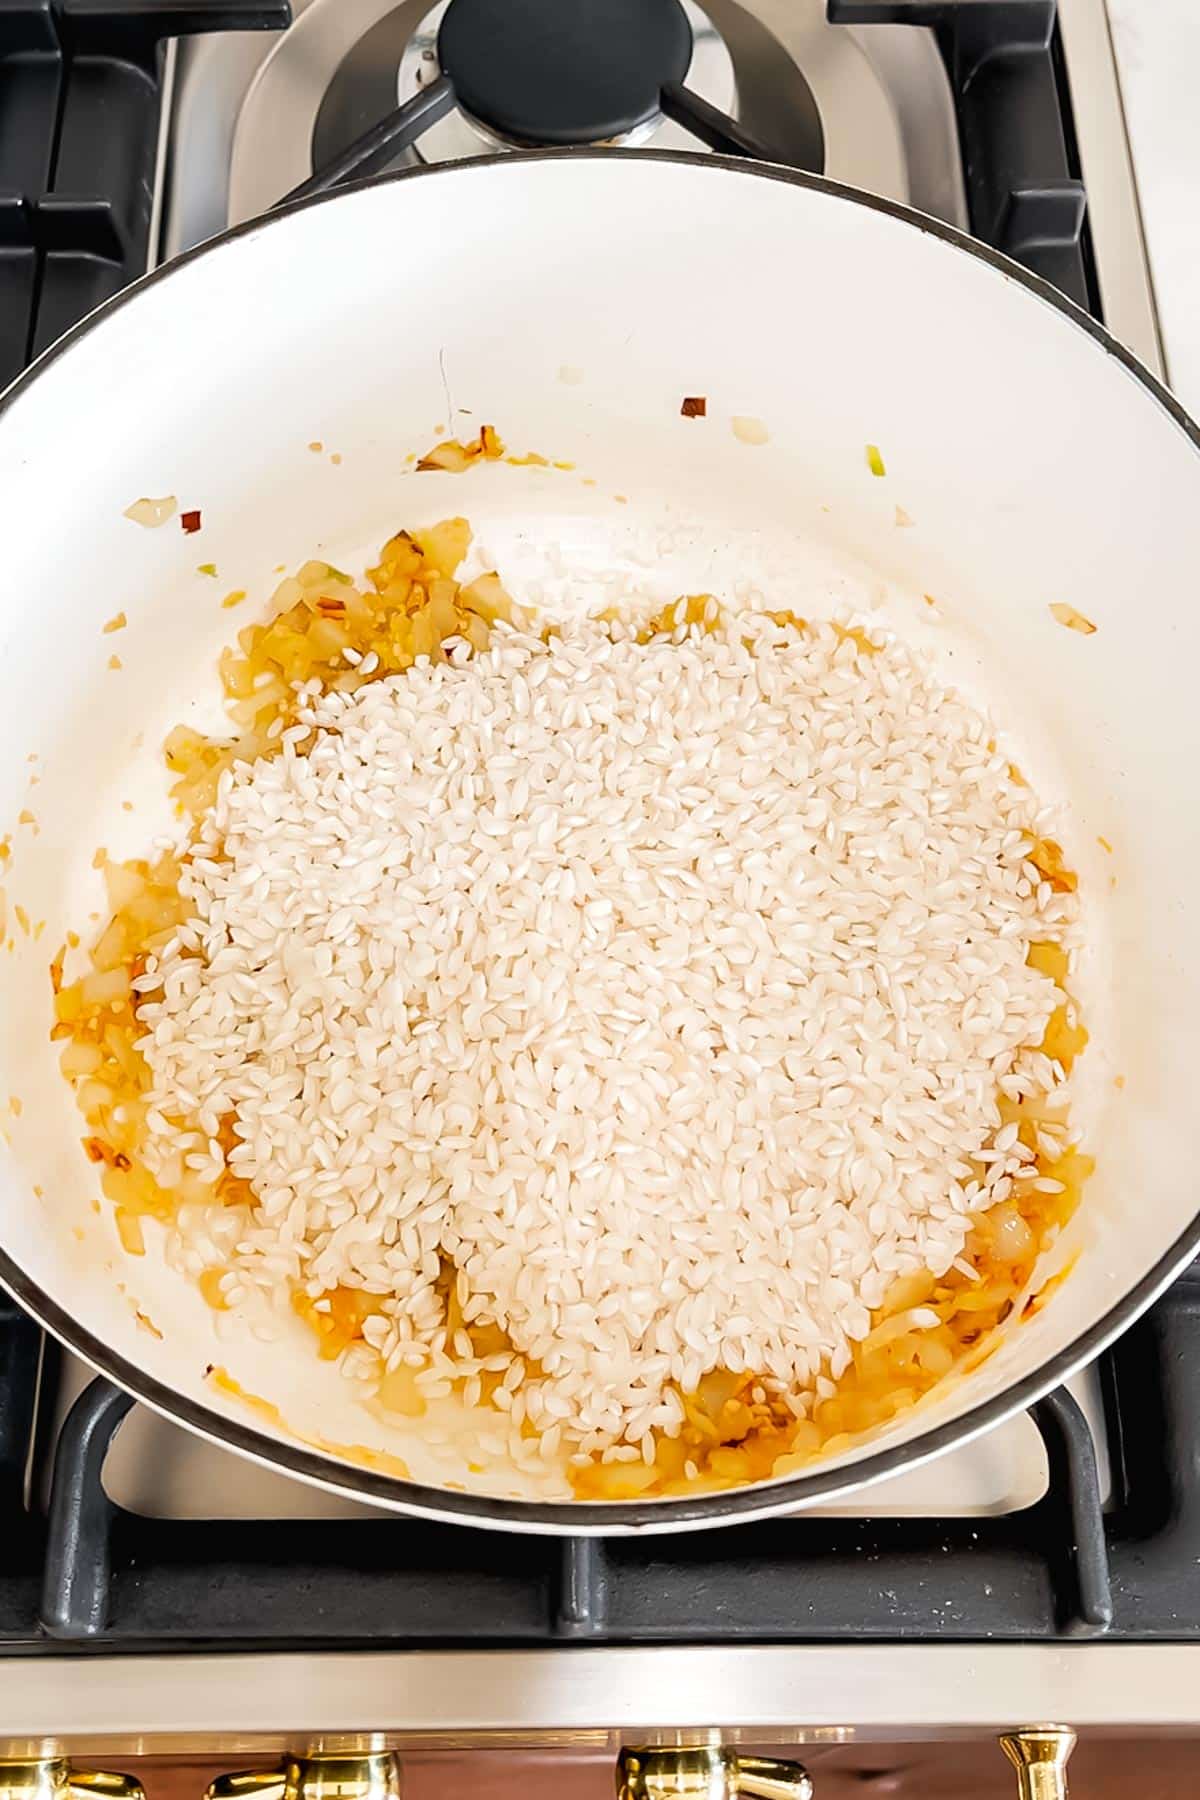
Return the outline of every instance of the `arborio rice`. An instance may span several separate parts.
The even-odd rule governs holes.
[[[136,979],[149,1080],[146,1161],[167,1186],[180,1169],[179,1117],[200,1125],[183,1162],[205,1182],[233,1174],[253,1184],[253,1203],[185,1210],[179,1255],[191,1230],[221,1249],[223,1302],[235,1310],[366,1289],[364,1334],[376,1373],[409,1367],[424,1394],[490,1395],[514,1455],[650,1462],[684,1424],[686,1399],[714,1369],[752,1376],[754,1401],[803,1419],[841,1377],[898,1276],[960,1270],[973,1216],[1041,1184],[1034,1135],[1002,1120],[1005,1101],[1048,1094],[1065,1071],[1039,1047],[1063,995],[1030,948],[1065,942],[1076,904],[1029,859],[1050,824],[977,710],[899,643],[876,647],[839,626],[721,615],[710,602],[706,621],[653,635],[588,618],[543,635],[497,624],[488,646],[337,693],[310,682],[280,755],[227,769],[179,884],[190,914]]]

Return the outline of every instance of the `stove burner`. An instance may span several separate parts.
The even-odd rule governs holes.
[[[404,7],[363,37],[338,68],[321,103],[313,133],[312,162],[315,168],[336,157],[364,127],[398,102],[401,106],[434,83],[440,74],[439,35],[442,20],[454,0],[438,0],[414,28]],[[732,48],[709,14],[694,0],[681,0],[692,38],[692,55],[685,82],[693,92],[728,116],[738,111],[739,101]],[[458,105],[424,132],[413,146],[412,159],[428,163],[450,161],[492,150],[525,148],[489,129]],[[697,149],[696,135],[658,113],[620,139],[625,146],[651,143],[661,148]],[[389,65],[397,70],[389,86]]]
[[[414,29],[410,16],[423,0],[407,0],[355,40],[318,105],[310,142],[312,176],[284,193],[295,200],[398,165],[399,160],[437,162],[504,148],[656,143],[662,148],[710,149],[820,171],[824,168],[824,135],[813,95],[799,67],[790,67],[793,102],[765,137],[735,115],[737,87],[727,31],[736,25],[753,68],[757,53],[778,56],[777,42],[731,0],[721,0],[726,22],[720,31],[696,0],[439,0]],[[293,33],[308,41],[296,44],[291,73],[308,83],[335,14],[310,0]],[[368,18],[381,0],[331,0],[342,19],[351,5]],[[274,144],[279,114],[266,107],[267,138]],[[389,63],[399,107],[385,98]]]
[[[660,114],[660,94],[665,85],[683,82],[692,56],[692,32],[680,0],[450,0],[438,37],[439,62],[465,112],[502,138],[520,144],[558,146],[603,143],[624,137]]]

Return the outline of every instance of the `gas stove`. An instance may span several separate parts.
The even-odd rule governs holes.
[[[431,1738],[505,1732],[531,1739],[723,1727],[723,1741],[991,1728],[1058,1713],[1083,1726],[1191,1723],[1200,1658],[1200,1276],[1193,1270],[1091,1372],[983,1439],[832,1510],[733,1529],[649,1540],[545,1540],[386,1518],[260,1470],[184,1433],[68,1359],[9,1303],[0,1304],[0,1745],[50,1737],[84,1746],[191,1747],[203,1735],[266,1751],[323,1732]],[[0,0],[0,385],[88,310],[154,265],[296,192],[383,169],[544,144],[612,143],[766,156],[898,199],[968,229],[1059,285],[1161,373],[1155,314],[1102,0],[774,0],[601,0],[558,9],[551,43],[536,0],[304,0],[260,0]]]
[[[505,114],[504,96],[467,94],[433,117],[423,113],[410,137],[404,112],[423,105],[444,80],[437,41],[449,0],[295,0],[293,26],[282,35],[198,35],[173,45],[167,72],[170,153],[162,170],[160,231],[151,258],[170,257],[340,167],[362,174],[540,143],[614,141],[660,148],[751,150],[903,202],[962,227],[1020,259],[1093,310],[1158,373],[1161,357],[1117,80],[1102,0],[836,0],[670,1],[691,27],[690,57],[677,87],[693,97],[693,130],[664,109],[651,84],[639,88],[639,43],[629,24],[655,8],[609,0],[577,9],[606,42],[624,45],[597,100],[588,80],[556,116],[538,119],[538,51],[514,42],[508,78],[533,89],[524,113]],[[488,21],[501,16],[511,40],[511,6],[466,6],[462,12],[483,38],[481,58],[486,61]],[[566,43],[559,73],[589,61],[583,44]],[[379,137],[356,162],[354,152],[372,132]]]

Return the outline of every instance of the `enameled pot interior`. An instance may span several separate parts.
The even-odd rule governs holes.
[[[0,411],[0,511],[5,545],[0,776],[3,829],[10,830],[0,1092],[8,1107],[0,1202],[4,1279],[75,1346],[174,1415],[304,1475],[384,1501],[544,1528],[677,1522],[804,1502],[980,1427],[1093,1347],[1186,1256],[1196,1207],[1189,1132],[1200,998],[1193,945],[1200,880],[1200,818],[1181,798],[1200,743],[1193,685],[1200,631],[1200,456],[1186,426],[1143,377],[1062,305],[940,229],[818,183],[704,159],[603,155],[502,159],[373,184],[242,230],[143,286],[55,351]],[[515,591],[553,606],[581,603],[615,570],[645,594],[754,591],[809,613],[848,604],[930,646],[950,677],[991,703],[1036,786],[1069,806],[1065,839],[1086,891],[1089,945],[1081,984],[1092,1038],[1076,1107],[1098,1170],[1055,1261],[1070,1277],[982,1366],[875,1439],[780,1486],[709,1502],[569,1511],[557,1478],[538,1488],[368,1415],[297,1326],[274,1345],[218,1332],[214,1313],[164,1265],[152,1233],[145,1258],[125,1256],[79,1143],[82,1128],[50,1042],[49,956],[102,905],[93,852],[134,853],[170,822],[157,748],[170,723],[213,719],[216,650],[265,606],[278,574],[314,554],[354,568],[395,528],[463,512]],[[412,469],[440,428],[468,437],[485,422],[553,466],[494,466],[458,477]],[[200,534],[139,528],[122,514],[137,497],[168,495],[203,514]],[[1062,628],[1049,610],[1063,601],[1096,623],[1090,636]],[[253,1406],[212,1385],[213,1363],[258,1399]],[[706,418],[683,419],[681,401],[705,395]],[[232,616],[219,602],[234,587],[250,597]],[[887,475],[870,473],[867,444],[880,446]]]

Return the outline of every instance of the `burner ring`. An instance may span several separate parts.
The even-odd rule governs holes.
[[[438,62],[453,84],[462,110],[488,131],[516,144],[561,146],[601,143],[624,137],[657,118],[662,86],[685,79],[693,50],[692,28],[680,0],[450,0],[438,33]]]

